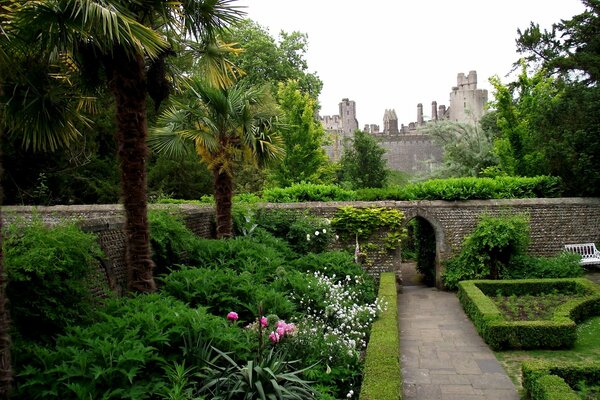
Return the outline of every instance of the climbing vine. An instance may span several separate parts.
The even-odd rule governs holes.
[[[405,234],[402,224],[404,216],[402,211],[386,208],[357,208],[350,206],[339,208],[331,222],[336,231],[343,240],[368,240],[373,234],[378,232],[387,231],[386,235],[383,239],[383,247],[388,250],[394,250],[399,247],[401,240]]]

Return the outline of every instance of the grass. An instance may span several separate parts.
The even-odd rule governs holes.
[[[503,366],[515,384],[520,393],[523,394],[521,379],[521,363],[526,360],[535,359],[540,359],[550,361],[595,361],[600,359],[600,316],[589,319],[580,324],[577,329],[577,339],[573,348],[566,350],[515,350],[495,352],[497,358]]]

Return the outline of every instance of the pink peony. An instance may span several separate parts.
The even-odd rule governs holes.
[[[285,335],[286,329],[285,331],[285,326],[280,326],[276,328],[276,331],[279,336],[282,337]]]
[[[238,319],[239,318],[237,313],[233,311],[232,311],[227,314],[227,319],[233,321],[237,321]]]
[[[285,321],[284,320],[280,320],[278,321],[277,321],[275,325],[277,328],[281,326],[285,327],[287,325]]]
[[[268,321],[267,317],[264,317],[264,316],[260,318],[260,323],[263,328],[266,328],[268,325]]]
[[[295,333],[296,329],[296,328],[295,324],[291,323],[286,325],[285,330],[286,334],[291,334]]]
[[[269,336],[269,340],[273,343],[275,343],[279,342],[280,338],[280,336],[275,332],[271,332]]]

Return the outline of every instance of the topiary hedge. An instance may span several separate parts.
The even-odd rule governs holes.
[[[580,396],[571,388],[582,382],[589,384],[593,384],[600,381],[600,361],[592,362],[553,362],[538,360],[533,361],[526,361],[522,365],[523,386],[527,394],[527,398],[534,400],[579,400]]]
[[[364,400],[395,400],[402,399],[402,380],[399,356],[400,349],[399,344],[397,300],[395,278],[394,272],[381,273],[380,280],[379,297],[387,302],[387,308],[373,324],[371,330],[371,337],[367,348],[362,386],[359,399]]]
[[[537,348],[551,349],[572,347],[576,339],[576,323],[589,316],[600,315],[600,287],[586,279],[575,278],[569,279],[508,280],[502,281],[485,280],[477,281],[464,281],[459,283],[458,297],[466,313],[473,322],[477,330],[487,344],[495,350],[514,348],[532,349]],[[488,296],[500,293],[504,295],[515,295],[547,293],[555,290],[572,292],[580,294],[578,298],[567,302],[557,307],[551,320],[545,321],[509,321],[505,320],[500,310]]]

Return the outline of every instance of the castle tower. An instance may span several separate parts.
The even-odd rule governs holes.
[[[418,103],[417,106],[417,125],[419,125],[419,126],[423,125],[424,120],[423,117],[423,107],[422,103]]]
[[[450,95],[449,120],[454,121],[476,123],[479,121],[485,112],[484,107],[488,100],[488,94],[487,90],[481,89],[477,89],[477,75],[476,71],[470,71],[467,77],[464,73],[459,73],[457,77],[457,86],[452,88]]]
[[[438,111],[437,102],[433,100],[431,110],[432,108],[431,115],[431,119],[435,121],[438,120]]]
[[[383,121],[384,129],[383,134],[399,134],[398,127],[398,119],[394,109],[389,109],[391,110],[386,109],[384,113]]]
[[[358,122],[356,118],[356,105],[355,101],[351,101],[347,98],[343,98],[341,103],[339,103],[339,114],[342,121],[342,130],[344,137],[352,137],[354,132],[354,131],[358,129]]]

